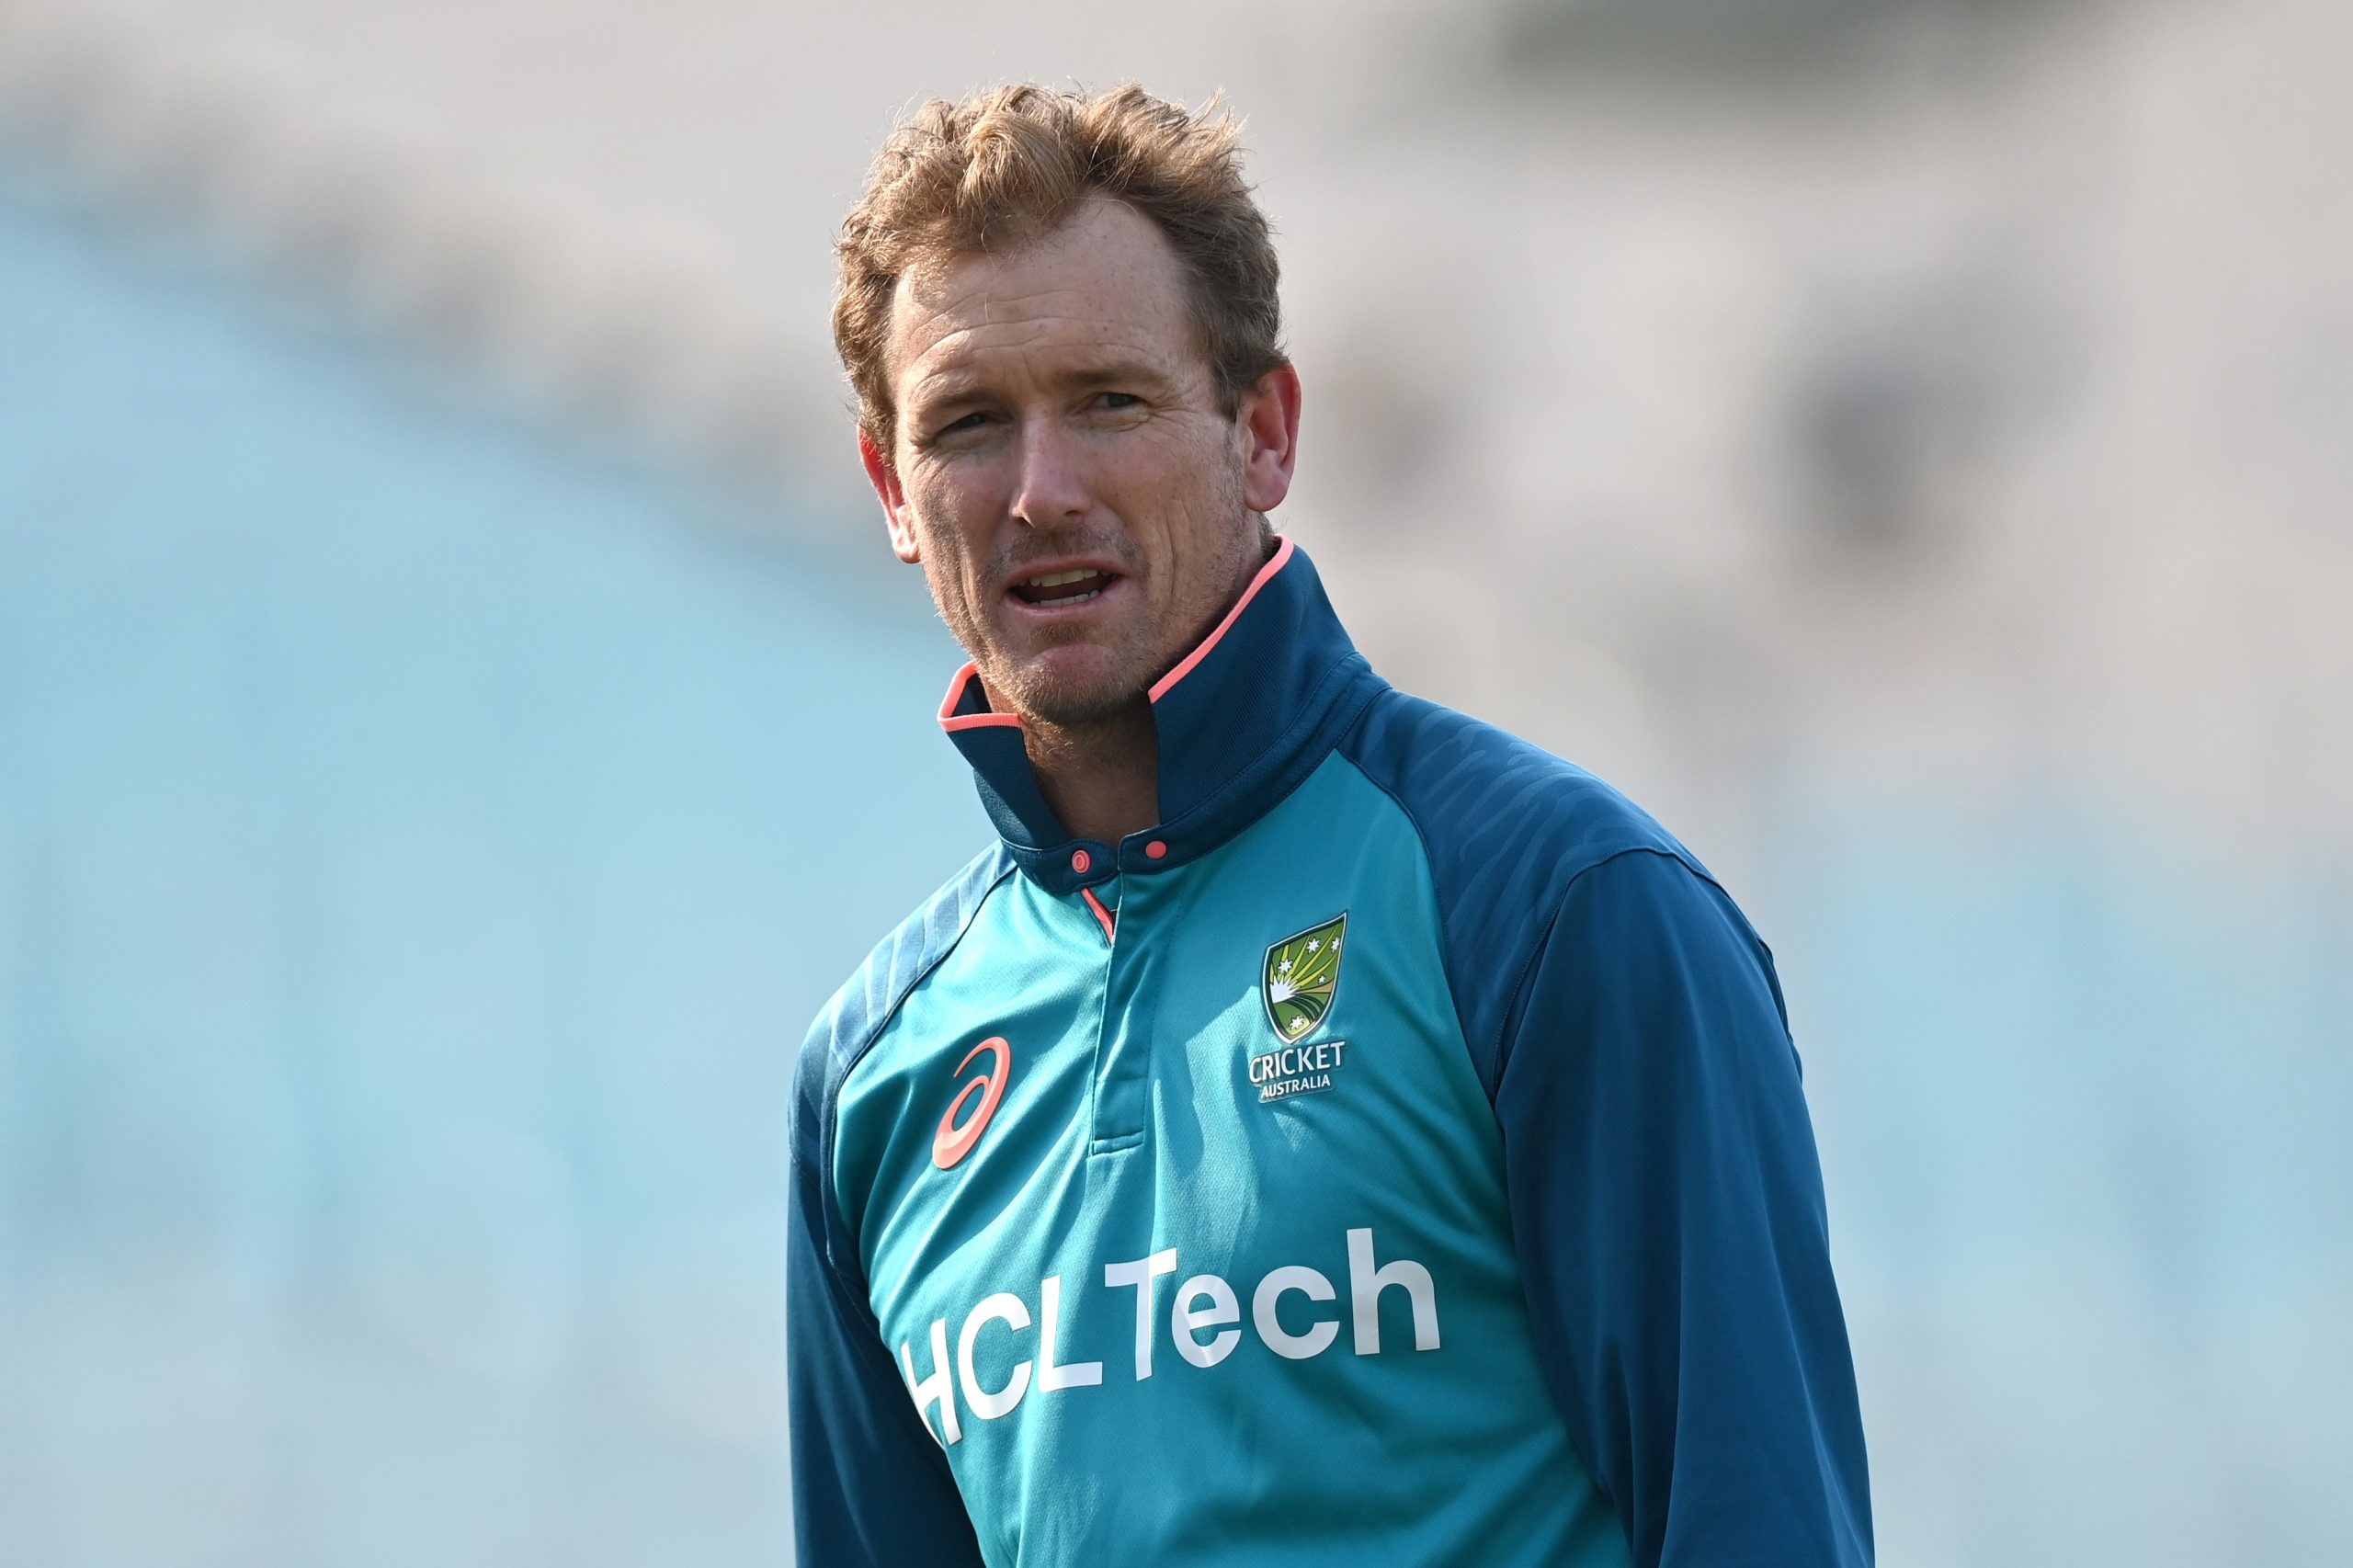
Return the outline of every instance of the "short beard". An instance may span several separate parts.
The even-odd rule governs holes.
[[[1099,682],[1043,676],[1032,670],[1016,673],[1009,689],[991,691],[1000,707],[1013,709],[1027,720],[1059,729],[1079,731],[1098,727],[1130,713],[1144,703],[1155,673],[1148,667],[1129,675],[1114,675]]]
[[[1246,559],[1234,562],[1234,574],[1241,583],[1206,609],[1201,623],[1189,629],[1185,640],[1131,678],[1096,687],[1054,680],[1030,684],[1032,688],[1005,693],[1005,699],[1039,723],[1078,733],[1127,721],[1147,701],[1151,687],[1203,642],[1228,611],[1251,575],[1273,552],[1276,535],[1266,513],[1247,513],[1254,528],[1240,546]],[[1241,510],[1238,483],[1233,503]]]

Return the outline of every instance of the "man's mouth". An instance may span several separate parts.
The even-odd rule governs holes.
[[[1092,569],[1079,569],[1046,574],[1013,584],[1010,592],[1024,602],[1034,606],[1060,608],[1077,605],[1096,597],[1118,580],[1117,575]]]

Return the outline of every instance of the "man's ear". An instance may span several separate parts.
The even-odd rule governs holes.
[[[1244,439],[1245,504],[1249,510],[1262,514],[1272,511],[1286,497],[1295,467],[1302,397],[1300,380],[1294,367],[1287,361],[1266,372],[1241,398],[1236,418]]]
[[[887,531],[894,555],[910,565],[920,562],[920,551],[901,480],[892,463],[881,453],[868,432],[861,430],[858,438],[863,466],[885,513]]]

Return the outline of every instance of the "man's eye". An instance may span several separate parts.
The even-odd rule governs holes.
[[[986,422],[989,416],[983,412],[974,412],[964,415],[939,428],[937,434],[939,437],[967,433],[979,428]]]
[[[1134,394],[1120,392],[1104,392],[1097,395],[1098,406],[1107,409],[1123,409],[1138,405],[1142,403],[1142,399]]]

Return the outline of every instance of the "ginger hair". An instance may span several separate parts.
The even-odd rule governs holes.
[[[887,357],[894,294],[903,275],[926,262],[1017,248],[1051,233],[1091,198],[1120,201],[1154,222],[1174,248],[1187,280],[1193,324],[1226,414],[1236,413],[1241,393],[1287,359],[1279,342],[1279,271],[1269,228],[1240,168],[1239,123],[1214,101],[1197,114],[1130,83],[1095,95],[1024,84],[999,87],[958,101],[930,100],[895,127],[874,159],[864,193],[841,226],[833,323],[836,348],[857,395],[859,429],[888,455],[896,427]]]

